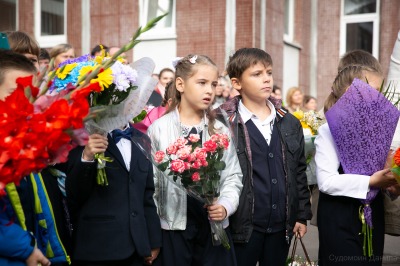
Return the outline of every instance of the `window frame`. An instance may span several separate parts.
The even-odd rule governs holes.
[[[39,44],[41,48],[51,48],[59,44],[63,43],[67,43],[67,4],[68,0],[64,0],[64,34],[60,35],[42,36],[41,35],[41,0],[35,0],[34,5],[34,31],[35,37]]]
[[[372,54],[375,58],[379,60],[379,34],[380,26],[379,28],[380,20],[380,0],[376,0],[376,13],[369,13],[353,15],[344,15],[344,1],[346,0],[341,0],[341,7],[340,30],[340,57],[346,53],[346,44],[347,28],[347,24],[353,23],[357,23],[372,22],[373,24]]]
[[[285,42],[292,43],[294,42],[294,16],[295,0],[288,0],[289,2],[289,19],[288,24],[289,22],[288,29],[288,33],[287,35],[284,31],[284,35],[283,38]],[[285,11],[286,13],[286,5],[285,7]],[[283,14],[285,15],[287,14]]]
[[[175,39],[177,38],[176,29],[176,0],[173,0],[172,13],[172,24],[170,28],[154,28],[150,31],[143,33],[139,38],[139,40],[156,40]],[[139,26],[140,26],[144,27],[147,23],[147,19],[148,9],[149,0],[139,0]]]

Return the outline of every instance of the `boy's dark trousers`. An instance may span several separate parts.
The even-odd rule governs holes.
[[[239,266],[255,266],[259,261],[259,266],[284,266],[288,255],[290,244],[290,240],[288,244],[285,238],[286,234],[285,229],[275,233],[264,233],[254,230],[251,235],[250,239],[248,243],[235,243],[235,249],[237,264]]]

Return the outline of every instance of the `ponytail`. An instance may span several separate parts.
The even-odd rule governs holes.
[[[349,65],[341,70],[336,77],[333,83],[331,88],[331,92],[325,102],[324,107],[324,113],[326,113],[340,98],[347,90],[352,83],[355,78],[359,79],[363,81],[365,80],[366,73],[370,72],[376,74],[380,76],[379,71],[375,68],[363,65]]]

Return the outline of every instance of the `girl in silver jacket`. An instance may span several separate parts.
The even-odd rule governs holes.
[[[186,192],[165,177],[158,168],[154,166],[154,176],[155,190],[154,197],[161,223],[163,238],[163,246],[157,259],[153,258],[153,265],[236,265],[234,249],[229,230],[229,216],[233,214],[237,208],[242,187],[242,173],[237,157],[234,145],[229,145],[222,158],[228,166],[221,173],[220,197],[213,205],[205,206],[198,200],[187,196]],[[200,134],[202,143],[210,139],[210,135],[217,133],[225,133],[231,138],[229,128],[209,115],[210,107],[215,95],[215,91],[218,81],[218,69],[214,62],[206,56],[200,55],[189,55],[176,61],[176,67],[175,79],[168,85],[171,91],[172,99],[165,115],[154,122],[148,129],[147,134],[151,140],[153,151],[164,150],[181,135],[186,138],[191,134]],[[227,250],[223,245],[213,246],[209,219],[216,221],[222,221],[230,243],[231,248]]]

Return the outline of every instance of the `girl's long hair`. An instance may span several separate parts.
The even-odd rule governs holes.
[[[181,93],[177,90],[175,82],[177,78],[181,78],[185,81],[194,76],[200,66],[205,65],[214,66],[218,72],[218,66],[208,57],[204,55],[198,55],[195,64],[191,63],[190,60],[194,55],[190,54],[185,57],[178,62],[176,66],[175,77],[171,82],[167,84],[166,89],[168,96],[171,100],[171,101],[165,114],[167,114],[175,110],[180,105],[181,99]],[[214,124],[215,126],[215,115],[212,114],[211,109],[211,104],[205,111],[207,116],[209,120],[208,126],[209,130],[209,134],[212,135],[215,133]]]
[[[347,89],[352,83],[355,77],[356,78],[366,82],[366,76],[368,72],[381,76],[378,70],[372,67],[363,65],[351,65],[344,68],[339,72],[334,81],[331,88],[331,92],[325,102],[324,107],[324,113],[326,113],[340,98],[347,90]]]

